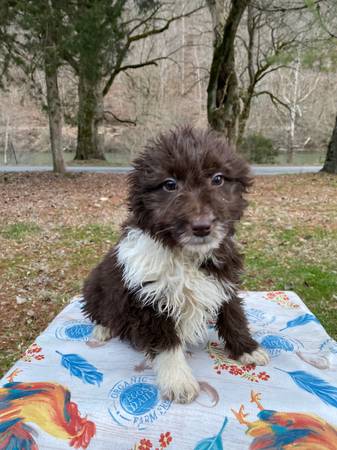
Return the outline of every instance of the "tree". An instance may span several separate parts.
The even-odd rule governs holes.
[[[123,0],[104,0],[97,2],[90,0],[75,0],[71,2],[53,0],[54,8],[58,8],[63,17],[60,23],[60,30],[58,44],[59,51],[63,58],[73,69],[78,78],[78,138],[75,159],[81,160],[93,158],[98,159],[104,159],[102,144],[102,137],[99,132],[103,119],[103,101],[119,73],[150,65],[156,65],[159,60],[164,59],[167,55],[154,58],[148,57],[136,62],[128,62],[135,45],[139,42],[166,31],[171,23],[183,17],[187,17],[201,8],[194,4],[194,8],[180,14],[174,15],[171,10],[172,4],[168,2],[158,2],[154,0],[136,0],[127,2]]]
[[[2,20],[2,29],[4,52],[1,52],[4,56],[3,73],[10,79],[10,70],[12,66],[20,67],[27,77],[31,78],[36,70],[43,69],[45,76],[47,99],[46,105],[43,105],[48,113],[50,133],[50,138],[54,173],[65,173],[65,166],[62,151],[62,112],[58,86],[58,70],[60,63],[56,46],[57,26],[58,21],[50,0],[46,2],[42,0],[7,0],[2,3],[1,8],[3,13]]]
[[[43,55],[46,86],[47,98],[47,108],[49,121],[50,135],[50,139],[53,161],[53,168],[55,173],[65,173],[65,165],[62,150],[62,110],[58,84],[58,68],[60,64],[56,43],[57,41],[57,29],[55,26],[57,22],[51,1],[52,0],[48,0],[47,4],[44,9],[46,16],[45,26],[41,35],[43,40]]]
[[[290,30],[286,23],[286,19],[276,12],[271,13],[258,8],[257,5],[249,4],[247,8],[246,35],[242,36],[239,33],[239,49],[244,49],[246,54],[246,62],[243,67],[239,76],[240,86],[240,97],[242,104],[239,119],[238,144],[242,142],[243,137],[250,112],[253,99],[262,95],[268,95],[273,104],[287,106],[281,99],[272,92],[264,87],[258,90],[258,86],[261,85],[267,76],[283,68],[288,68],[293,58],[292,52],[298,43],[299,31]]]
[[[331,22],[335,27],[336,23],[335,21],[336,13],[336,3],[333,1],[328,1],[321,5],[318,3],[311,0],[306,0],[306,3],[309,9],[313,11],[323,30],[328,36],[334,40],[337,40],[337,34],[332,32],[330,28]],[[326,156],[325,161],[321,170],[328,173],[337,174],[337,116],[336,119],[331,138],[328,147]],[[322,15],[322,7],[326,7]],[[322,20],[324,16],[326,20]]]
[[[4,86],[4,80],[9,74],[9,69],[11,58],[13,53],[13,49],[15,38],[11,30],[11,26],[15,12],[7,0],[3,2],[0,2],[0,86],[3,90]]]
[[[294,141],[294,128],[298,105],[299,53],[305,54],[310,51],[316,36],[315,32],[312,28],[312,18],[303,4],[282,2],[282,9],[279,2],[271,0],[267,3],[263,0],[257,0],[247,6],[246,27],[241,27],[238,34],[237,45],[237,53],[246,55],[240,58],[241,67],[238,67],[238,73],[240,97],[242,103],[239,120],[238,145],[242,142],[253,100],[261,96],[268,96],[274,106],[276,106],[278,111],[283,110],[290,116],[289,137],[288,142],[289,154],[291,158]],[[294,82],[289,80],[289,85],[295,86],[294,92],[291,99],[284,99],[268,86],[268,77],[276,74],[291,72],[294,77]],[[301,101],[308,97],[308,93]]]
[[[337,116],[336,119],[331,138],[329,143],[327,152],[324,164],[322,169],[321,170],[328,173],[337,174]]]
[[[224,18],[223,3],[219,0],[208,0],[207,3],[212,16],[214,35],[214,46],[213,57],[210,70],[210,76],[207,91],[207,107],[208,121],[211,127],[225,134],[230,144],[235,147],[237,138],[238,126],[238,121],[240,110],[238,87],[238,82],[235,65],[235,49],[234,44],[239,24],[243,14],[249,3],[249,0],[232,0],[229,12],[225,21]]]

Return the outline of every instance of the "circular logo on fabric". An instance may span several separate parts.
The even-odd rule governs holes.
[[[109,398],[111,403],[108,409],[113,420],[120,426],[128,428],[135,428],[138,430],[144,430],[167,412],[171,405],[171,401],[161,399],[159,390],[155,383],[155,377],[151,376],[135,376],[128,379],[119,381],[114,385],[109,394]]]
[[[55,332],[55,336],[59,339],[63,340],[80,341],[88,341],[91,336],[93,332],[94,326],[91,322],[81,321],[70,321],[64,323],[61,327],[57,328]]]

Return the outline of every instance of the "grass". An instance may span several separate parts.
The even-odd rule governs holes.
[[[4,307],[9,305],[12,310],[6,312],[8,316],[7,320],[3,317],[4,324],[0,333],[4,336],[10,332],[13,338],[6,337],[6,345],[0,345],[3,350],[0,353],[0,375],[6,371],[22,354],[29,345],[55,315],[60,311],[73,295],[80,292],[83,282],[90,268],[94,266],[105,252],[115,242],[117,235],[112,226],[97,224],[57,227],[43,233],[38,225],[17,223],[1,229],[1,234],[4,246],[13,245],[13,240],[19,247],[18,253],[8,257],[0,257],[0,269],[2,282],[7,288],[2,302]],[[24,304],[17,304],[17,297],[23,297]]]
[[[125,189],[124,178],[113,175],[82,175],[67,177],[41,175],[9,176],[0,187],[1,198],[6,198],[8,206],[0,218],[0,304],[2,313],[0,317],[0,375],[6,371],[73,296],[79,293],[84,279],[92,268],[117,239],[120,221],[125,213]],[[246,271],[243,281],[243,290],[293,290],[301,297],[333,338],[337,339],[337,184],[336,177],[301,175],[303,176],[259,177],[250,198],[250,206],[238,229],[238,239],[246,256]]]
[[[296,227],[287,230],[269,227],[267,240],[247,243],[245,250],[246,273],[243,280],[243,288],[249,290],[290,290],[295,291],[318,318],[331,336],[337,339],[337,270],[335,257],[337,237],[337,231],[330,232],[321,227]],[[243,227],[240,233],[241,239],[248,239],[248,230]]]
[[[41,230],[39,226],[36,223],[19,222],[15,223],[9,224],[0,228],[0,235],[5,238],[20,241],[28,237],[33,234],[39,233]]]

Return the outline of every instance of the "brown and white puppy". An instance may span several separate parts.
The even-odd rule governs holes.
[[[242,258],[233,241],[234,225],[240,218],[246,205],[243,195],[252,182],[247,164],[229,149],[220,136],[211,131],[199,131],[187,126],[161,135],[147,146],[144,152],[134,161],[134,169],[129,176],[129,217],[124,226],[121,238],[89,276],[84,285],[84,313],[96,323],[95,337],[103,340],[114,336],[127,341],[150,357],[157,376],[157,382],[163,396],[181,403],[191,402],[198,394],[199,387],[184,356],[184,350],[187,344],[197,344],[203,341],[207,335],[207,321],[215,320],[218,333],[231,355],[242,362],[263,365],[268,362],[268,356],[251,337],[237,290],[242,266]]]

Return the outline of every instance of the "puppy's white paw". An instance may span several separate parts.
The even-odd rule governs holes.
[[[153,362],[153,366],[157,374],[157,383],[163,397],[178,403],[191,403],[198,395],[200,390],[200,386],[192,374],[190,367],[187,363],[181,347],[179,347],[173,350],[165,351],[157,355]]]
[[[159,387],[163,398],[171,400],[175,402],[184,404],[187,403],[191,403],[198,395],[200,391],[200,387],[199,384],[193,376],[192,374],[187,374],[183,372],[177,371],[174,378],[169,379],[165,380],[158,380]]]
[[[98,324],[96,325],[95,325],[92,336],[95,339],[98,341],[103,342],[108,340],[112,337],[111,330],[108,328]]]
[[[270,359],[269,355],[268,354],[265,350],[260,347],[259,347],[251,353],[244,353],[239,359],[240,362],[245,365],[250,364],[261,365],[265,365],[269,363]]]

